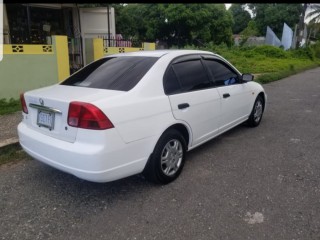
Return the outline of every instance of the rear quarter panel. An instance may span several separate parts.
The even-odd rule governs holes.
[[[173,116],[168,96],[165,95],[163,89],[163,75],[169,62],[167,59],[160,58],[133,89],[120,96],[117,96],[108,100],[99,100],[94,103],[105,112],[125,142],[127,143],[154,136],[160,137],[165,129],[176,122]]]

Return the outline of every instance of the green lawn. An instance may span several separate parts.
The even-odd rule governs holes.
[[[315,52],[310,48],[294,50],[285,51],[282,49],[276,47],[263,45],[265,46],[249,47],[234,47],[228,48],[224,46],[213,46],[205,48],[205,50],[211,51],[221,55],[236,67],[243,73],[250,73],[258,75],[256,81],[263,83],[274,81],[297,73],[302,71],[320,66],[320,59],[316,57]]]

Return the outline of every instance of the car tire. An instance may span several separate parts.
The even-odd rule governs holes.
[[[261,122],[264,110],[264,101],[261,95],[259,95],[256,99],[252,110],[248,120],[247,121],[248,126],[251,127],[257,127],[260,123]]]
[[[155,183],[162,184],[167,184],[175,180],[180,174],[183,168],[185,162],[186,148],[186,142],[181,133],[174,129],[169,129],[161,136],[157,143],[153,152],[150,157],[148,162],[142,174],[149,180]]]

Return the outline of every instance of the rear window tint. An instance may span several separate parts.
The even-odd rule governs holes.
[[[180,92],[181,90],[180,84],[171,66],[168,70],[165,75],[164,89],[165,93],[169,95],[171,94],[175,94]]]
[[[60,84],[63,85],[75,86],[104,89],[124,91],[128,91],[134,87],[141,79],[159,58],[153,57],[115,57],[113,58],[103,58],[88,65],[65,80]]]

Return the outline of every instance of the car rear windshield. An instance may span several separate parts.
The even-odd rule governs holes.
[[[134,87],[141,79],[153,65],[158,59],[157,57],[150,57],[124,56],[122,57],[115,57],[103,58],[88,65],[71,76],[61,83],[61,85],[77,86],[84,87],[124,91],[128,91]]]

